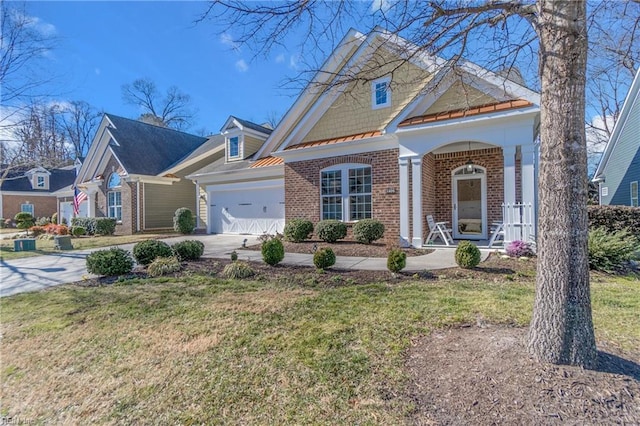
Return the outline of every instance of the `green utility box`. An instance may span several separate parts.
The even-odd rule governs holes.
[[[34,239],[17,239],[15,240],[14,241],[14,250],[15,252],[22,251],[32,251],[36,250],[36,240]]]
[[[71,242],[71,237],[68,235],[59,235],[54,237],[54,249],[61,250],[73,250],[73,246]]]

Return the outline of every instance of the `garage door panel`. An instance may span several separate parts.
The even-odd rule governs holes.
[[[284,227],[284,187],[267,188],[246,189],[234,191],[210,191],[209,196],[212,201],[210,212],[211,229],[213,233],[257,234],[282,232]]]

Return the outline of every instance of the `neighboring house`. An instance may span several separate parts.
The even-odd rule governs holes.
[[[87,216],[92,217],[111,217],[117,220],[116,233],[129,234],[142,231],[168,229],[173,227],[173,217],[176,209],[186,207],[194,211],[197,207],[197,193],[193,183],[184,177],[225,155],[224,138],[220,136],[205,138],[105,113],[74,184],[87,195]],[[69,187],[59,196],[61,204],[73,201],[73,188]]]
[[[225,140],[226,157],[187,177],[195,181],[207,199],[206,210],[200,212],[200,218],[207,221],[207,232],[256,233],[282,231],[285,220],[304,217],[315,223],[322,219],[335,219],[350,223],[366,218],[378,218],[385,226],[387,243],[422,246],[427,233],[426,215],[433,215],[437,221],[448,221],[453,227],[454,238],[484,240],[490,238],[490,227],[495,222],[504,222],[507,241],[535,234],[537,147],[539,116],[539,94],[525,87],[519,78],[509,79],[469,63],[462,63],[454,70],[443,60],[428,55],[406,41],[379,29],[366,36],[352,29],[272,132],[247,126],[231,116],[222,130]],[[345,75],[354,77],[353,82],[340,82],[335,79]],[[254,148],[259,140],[265,140],[259,148]]]
[[[13,219],[18,212],[27,212],[36,217],[51,217],[57,210],[56,191],[73,183],[76,175],[76,170],[74,166],[64,167],[65,168],[49,169],[38,167],[29,169],[23,168],[16,168],[8,171],[0,186],[0,217],[7,219]],[[0,169],[0,175],[5,173]]]
[[[639,206],[640,160],[640,68],[636,74],[619,116],[596,171],[593,181],[599,183],[600,205],[614,205]]]

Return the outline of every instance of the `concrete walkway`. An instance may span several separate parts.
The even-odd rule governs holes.
[[[11,260],[0,260],[0,298],[28,291],[35,291],[62,284],[81,280],[93,276],[86,272],[86,256],[90,253],[104,248],[62,252],[54,254]],[[257,237],[240,235],[192,235],[162,239],[169,244],[188,239],[199,239],[205,244],[203,257],[229,259],[231,251],[240,247],[245,239],[248,246],[258,243]],[[409,272],[447,268],[456,266],[453,247],[444,249],[437,249],[430,254],[408,257],[405,270]],[[342,269],[377,270],[386,270],[386,258],[349,257],[338,256],[334,267]],[[313,266],[312,254],[287,253],[282,264]],[[262,261],[261,253],[257,251],[237,250],[239,260]],[[134,243],[118,246],[129,251],[133,249]],[[492,250],[481,250],[483,261]]]

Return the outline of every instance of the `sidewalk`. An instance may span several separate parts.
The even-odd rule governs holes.
[[[86,272],[86,256],[91,252],[106,248],[97,248],[88,250],[60,252],[59,253],[6,261],[0,261],[0,297],[31,291],[35,291],[66,283],[78,281],[93,276]],[[239,248],[245,239],[248,246],[258,243],[257,237],[240,235],[192,235],[162,239],[169,244],[188,239],[199,239],[205,244],[203,257],[229,259],[232,251]],[[455,267],[454,249],[437,249],[426,255],[408,257],[405,271],[412,272],[440,269]],[[341,269],[368,270],[386,270],[386,258],[349,257],[338,256],[334,267]],[[286,253],[282,264],[309,266],[313,267],[313,254]],[[236,250],[240,260],[263,262],[260,251]],[[118,246],[131,252],[135,243]],[[483,262],[492,250],[483,250],[481,251]]]

